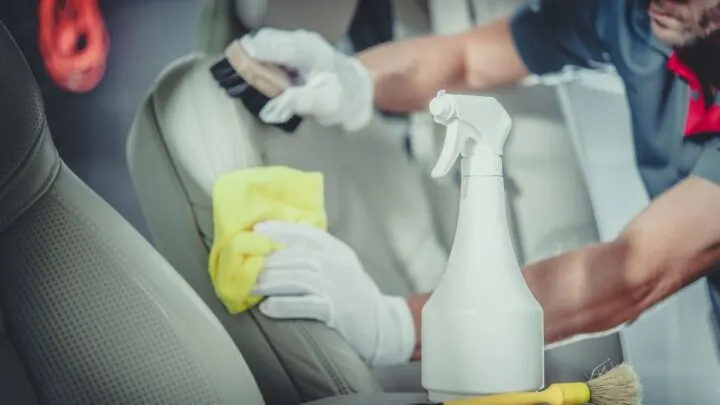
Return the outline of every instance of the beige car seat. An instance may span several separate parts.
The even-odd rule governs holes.
[[[348,243],[356,250],[366,269],[383,291],[389,294],[402,295],[432,290],[445,265],[447,250],[436,238],[434,218],[427,205],[420,172],[409,161],[403,149],[385,135],[388,131],[381,120],[376,120],[360,134],[344,134],[336,128],[324,128],[307,119],[296,134],[290,135],[260,123],[246,112],[240,103],[228,98],[213,80],[208,69],[219,57],[196,54],[179,60],[161,74],[142,106],[131,130],[128,153],[131,173],[156,246],[201,295],[222,321],[244,355],[268,402],[292,394],[306,400],[353,392],[382,392],[384,388],[351,347],[334,331],[321,324],[308,321],[276,321],[265,318],[257,311],[238,316],[228,315],[214,294],[207,273],[207,256],[212,234],[210,189],[219,175],[235,170],[263,164],[282,164],[306,170],[321,170],[325,175],[326,202],[331,232]],[[415,389],[419,389],[419,378],[413,378]],[[393,377],[395,386],[403,378]],[[411,374],[420,376],[415,366]]]
[[[275,403],[291,397],[306,400],[353,392],[374,393],[409,382],[419,390],[419,371],[416,363],[411,370],[369,370],[340,336],[323,325],[307,321],[273,321],[255,311],[230,317],[214,295],[207,272],[207,255],[212,236],[210,189],[218,175],[256,165],[279,164],[306,170],[320,170],[325,174],[330,232],[354,247],[369,274],[385,293],[402,295],[433,289],[444,266],[456,217],[458,188],[452,183],[433,183],[394,140],[395,127],[378,117],[362,132],[349,135],[336,128],[324,128],[307,119],[293,136],[262,124],[245,110],[239,102],[229,99],[214,82],[208,70],[231,39],[238,34],[233,4],[230,0],[206,1],[198,34],[200,52],[178,60],[161,73],[141,107],[130,133],[128,148],[130,171],[157,248],[183,275],[218,316],[245,357],[268,403]],[[581,378],[597,364],[609,358],[617,361],[623,357],[616,336],[605,340],[584,342],[549,353],[549,380]],[[338,31],[336,24],[318,29],[331,39]],[[323,21],[348,21],[324,16]],[[530,161],[524,170],[529,172],[535,169]],[[306,10],[314,9],[306,1]]]
[[[295,391],[300,398],[307,400],[345,393],[382,391],[371,372],[342,338],[322,324],[306,321],[278,321],[267,319],[256,311],[237,316],[230,316],[214,295],[207,272],[207,256],[212,234],[210,190],[217,176],[235,170],[264,164],[285,165],[305,170],[319,170],[325,174],[326,202],[330,231],[350,244],[357,252],[368,272],[386,293],[401,295],[432,288],[421,288],[404,269],[422,269],[429,265],[442,272],[446,253],[434,236],[432,218],[426,206],[419,174],[412,165],[396,165],[408,159],[401,149],[375,135],[384,133],[381,122],[375,122],[361,134],[346,134],[306,121],[295,135],[291,136],[258,122],[216,86],[207,70],[217,58],[195,55],[179,61],[164,72],[142,107],[132,128],[129,141],[129,162],[134,182],[156,246],[199,293],[216,313],[237,343],[266,395],[273,396]],[[378,185],[376,180],[389,176],[399,180]]]

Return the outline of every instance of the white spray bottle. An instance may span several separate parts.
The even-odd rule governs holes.
[[[512,125],[510,116],[498,101],[490,97],[448,94],[442,91],[431,101],[430,110],[436,122],[446,126],[446,139],[438,161],[432,172],[433,177],[445,176],[452,168],[457,158],[461,157],[461,195],[457,228],[445,274],[422,311],[422,385],[429,393],[430,400],[436,402],[508,392],[535,391],[544,387],[544,339],[543,310],[525,282],[514,252],[507,223],[502,161],[503,149]]]

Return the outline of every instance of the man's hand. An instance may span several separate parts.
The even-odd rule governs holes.
[[[301,83],[287,89],[279,96],[269,101],[260,112],[260,118],[267,123],[278,123],[287,121],[293,114],[312,117],[323,125],[340,125],[349,131],[359,130],[368,124],[374,111],[373,98],[373,85],[369,73],[356,59],[339,53],[317,33],[303,30],[287,31],[264,27],[253,36],[249,34],[241,39],[242,46],[250,56],[260,61],[280,65],[298,72]]]
[[[367,363],[373,366],[395,365],[409,361],[415,346],[415,334],[411,312],[404,298],[384,296],[371,278],[367,275],[353,250],[348,246],[328,233],[309,226],[280,222],[265,222],[257,225],[253,231],[267,236],[286,247],[267,257],[264,270],[253,291],[254,295],[267,297],[260,305],[259,310],[266,316],[283,319],[311,319],[320,321],[337,330],[358,352]]]

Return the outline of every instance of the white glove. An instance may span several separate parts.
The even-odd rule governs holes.
[[[323,322],[335,329],[356,349],[362,359],[371,366],[386,366],[404,363],[410,360],[415,344],[415,328],[410,310],[404,298],[386,296],[381,293],[372,279],[367,275],[353,250],[348,246],[328,233],[309,226],[280,222],[265,222],[255,226],[254,231],[284,245],[284,249],[274,252],[266,258],[265,267],[253,291],[254,295],[267,297],[259,306],[260,311],[268,317],[283,319],[311,319]]]
[[[260,120],[270,124],[286,122],[294,114],[313,117],[323,126],[340,125],[347,131],[356,131],[366,126],[371,119],[374,109],[374,84],[367,69],[355,58],[344,55],[337,51],[322,37],[317,33],[304,30],[287,31],[264,27],[253,36],[249,34],[241,38],[241,44],[247,53],[257,60],[282,66],[298,72],[301,83],[287,89],[279,96],[268,102],[260,112]]]

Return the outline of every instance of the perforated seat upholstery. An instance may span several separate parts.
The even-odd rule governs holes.
[[[262,399],[246,364],[222,326],[188,285],[170,266],[129,224],[87,187],[63,164],[54,147],[45,119],[41,96],[28,66],[4,26],[0,22],[0,310],[0,404],[238,404],[262,405]]]

